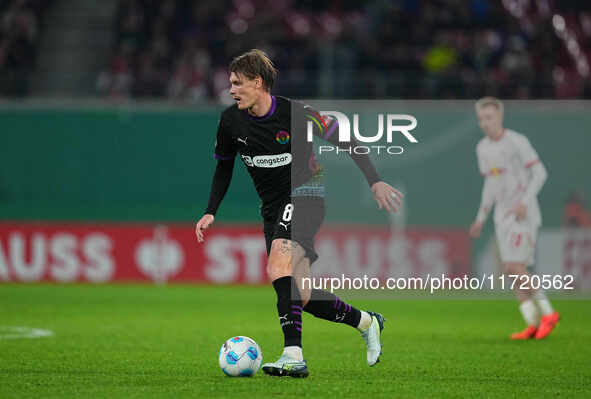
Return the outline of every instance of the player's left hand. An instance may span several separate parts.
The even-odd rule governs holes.
[[[195,233],[199,243],[204,242],[204,232],[214,221],[214,216],[210,214],[206,214],[196,223]]]
[[[512,207],[507,213],[507,215],[515,214],[516,219],[518,221],[525,219],[527,212],[527,207],[522,203],[518,203]]]
[[[374,198],[378,204],[379,209],[386,209],[390,213],[399,211],[397,210],[402,204],[402,199],[404,196],[401,192],[383,181],[380,181],[375,183],[371,186],[371,190],[374,194]]]
[[[481,233],[484,223],[481,221],[475,220],[471,225],[469,229],[469,235],[473,238],[479,238],[481,234]]]

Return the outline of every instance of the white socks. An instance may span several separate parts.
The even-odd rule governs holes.
[[[542,314],[543,315],[553,314],[554,310],[547,297],[545,293],[545,292],[540,289],[536,293],[533,297],[533,298],[536,302]]]
[[[520,303],[519,307],[523,317],[525,321],[528,326],[538,326],[538,312],[535,304],[532,299],[528,299]]]
[[[283,354],[285,354],[291,358],[299,361],[303,361],[303,355],[302,348],[298,346],[286,346],[288,347],[284,347]]]
[[[357,325],[357,329],[361,332],[365,332],[370,326],[372,322],[372,318],[368,313],[364,311],[360,311],[361,315],[360,321],[358,327]]]

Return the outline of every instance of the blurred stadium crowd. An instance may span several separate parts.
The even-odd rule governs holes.
[[[0,93],[12,96],[21,96],[28,93],[28,77],[35,65],[42,18],[47,7],[51,5],[52,0],[0,0]]]
[[[486,94],[507,98],[591,98],[591,82],[589,64],[591,57],[591,2],[568,0],[381,0],[361,2],[350,0],[221,0],[213,2],[198,0],[120,0],[114,22],[115,36],[112,52],[96,82],[97,91],[103,96],[111,98],[138,98],[155,97],[194,102],[223,100],[227,84],[226,66],[233,56],[254,47],[263,48],[273,57],[281,73],[275,90],[292,97],[401,98],[475,98]],[[16,75],[28,72],[34,64],[38,25],[47,1],[1,1],[0,68],[13,74],[5,76],[3,85],[17,81]]]

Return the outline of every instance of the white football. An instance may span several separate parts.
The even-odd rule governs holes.
[[[219,354],[219,364],[221,369],[227,376],[234,377],[247,377],[254,376],[258,371],[262,362],[262,352],[258,344],[251,338],[244,336],[236,336],[229,339],[221,346]]]

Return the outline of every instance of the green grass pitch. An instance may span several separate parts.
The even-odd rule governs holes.
[[[383,335],[384,352],[380,363],[371,369],[366,365],[363,341],[355,330],[345,325],[337,325],[305,315],[303,344],[311,375],[306,379],[268,377],[261,372],[252,378],[228,378],[220,370],[216,361],[220,345],[232,335],[246,335],[255,339],[262,348],[264,361],[274,360],[281,352],[282,337],[275,312],[275,294],[271,287],[246,287],[115,285],[19,285],[1,284],[0,289],[0,335],[11,325],[53,330],[54,336],[35,339],[0,339],[0,398],[148,398],[155,397],[230,398],[299,397],[315,398],[494,397],[591,397],[591,302],[580,300],[553,301],[564,319],[549,338],[543,341],[511,342],[507,334],[523,326],[515,301],[505,300],[451,300],[447,299],[397,300],[355,300],[354,305],[383,313],[388,318]]]

